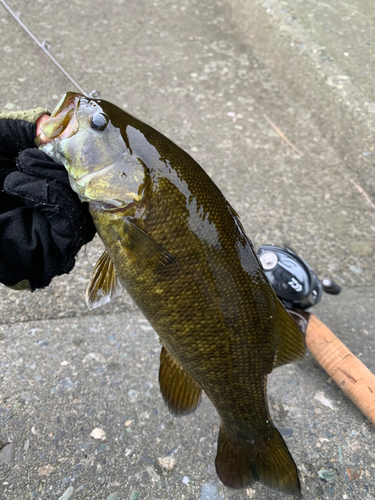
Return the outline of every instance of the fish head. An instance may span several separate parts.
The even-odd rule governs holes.
[[[109,209],[123,207],[135,201],[140,200],[146,174],[144,166],[140,160],[134,156],[127,145],[120,126],[122,110],[109,102],[98,99],[92,99],[81,94],[70,92],[63,96],[48,120],[44,121],[40,126],[41,132],[36,141],[37,145],[55,161],[65,166],[68,173],[71,187],[79,196],[82,201],[93,201],[102,204],[103,208]]]

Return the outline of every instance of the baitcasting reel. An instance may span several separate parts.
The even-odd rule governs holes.
[[[263,245],[257,249],[257,255],[263,267],[265,273],[276,294],[286,308],[293,309],[300,309],[304,310],[317,304],[321,298],[323,290],[327,293],[335,295],[341,292],[341,288],[333,280],[326,278],[320,280],[312,270],[308,264],[291,249],[287,247],[279,247],[272,245]]]

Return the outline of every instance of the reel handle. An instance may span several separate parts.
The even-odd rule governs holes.
[[[324,292],[325,292],[332,295],[337,295],[341,292],[341,288],[336,282],[329,278],[323,278],[321,281],[322,287]]]

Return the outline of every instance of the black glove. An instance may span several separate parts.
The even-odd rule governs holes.
[[[86,203],[81,203],[78,197],[71,189],[65,168],[57,164],[44,153],[35,147],[36,125],[24,120],[0,117],[0,282],[6,285],[33,290],[47,286],[54,276],[67,273],[73,268],[76,255],[81,247],[94,237],[95,229]]]

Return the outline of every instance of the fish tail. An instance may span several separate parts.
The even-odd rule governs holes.
[[[291,495],[300,495],[301,491],[297,468],[291,455],[282,437],[276,428],[272,428],[267,439],[260,441],[250,442],[250,440],[234,441],[228,436],[223,425],[221,425],[218,440],[218,450],[215,464],[218,475],[223,484],[230,488],[239,489],[248,487],[257,481],[275,490]]]

